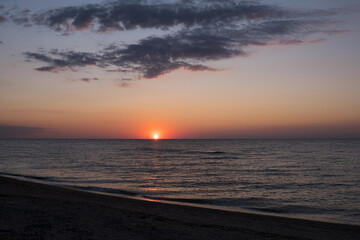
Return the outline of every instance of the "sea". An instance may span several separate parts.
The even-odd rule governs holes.
[[[349,224],[360,225],[360,139],[341,139],[233,140],[54,140],[0,139],[0,174],[24,179],[37,181],[89,191],[138,197],[150,200],[171,202],[177,204],[186,204],[237,211],[248,211],[258,213]]]

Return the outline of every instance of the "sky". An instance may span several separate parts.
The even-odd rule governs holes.
[[[187,139],[312,138],[351,138],[360,137],[360,5],[359,0],[270,0],[266,1],[174,0],[111,0],[107,1],[95,0],[62,1],[48,0],[0,0],[0,138],[36,138],[147,139],[158,133],[160,139]]]

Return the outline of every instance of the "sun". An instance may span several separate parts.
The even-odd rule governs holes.
[[[157,140],[158,138],[159,140],[159,135],[158,134],[154,134],[153,137],[153,139]]]

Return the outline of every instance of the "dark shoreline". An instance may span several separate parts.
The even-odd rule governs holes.
[[[285,213],[261,210],[241,208],[229,206],[214,205],[211,201],[200,199],[169,198],[166,197],[146,196],[131,191],[108,188],[99,188],[91,186],[87,187],[72,185],[64,185],[59,182],[51,180],[51,177],[42,177],[27,175],[16,174],[10,173],[0,172],[0,176],[7,177],[23,181],[36,183],[69,189],[91,193],[95,194],[106,195],[125,198],[148,201],[157,202],[173,205],[182,205],[194,207],[198,208],[213,209],[217,210],[252,214],[259,215],[263,215],[295,219],[308,220],[317,222],[321,222],[339,224],[360,226],[360,224],[343,221],[338,221],[331,219],[327,219],[315,216],[311,216],[303,214],[299,214]]]
[[[329,223],[256,214],[233,212],[148,201],[91,193],[31,182],[0,176],[0,239],[223,239],[360,239],[360,226]]]
[[[334,220],[324,219],[320,217],[316,217],[298,214],[284,213],[280,213],[274,212],[232,207],[233,206],[227,206],[213,205],[211,201],[204,200],[200,199],[193,199],[171,198],[162,197],[144,196],[134,192],[123,190],[115,189],[111,189],[101,188],[100,190],[96,187],[85,187],[73,185],[64,185],[58,182],[54,182],[48,177],[42,177],[27,175],[16,174],[10,173],[0,172],[0,176],[7,177],[23,181],[36,183],[58,187],[90,193],[104,195],[108,195],[117,197],[148,201],[157,202],[173,205],[182,205],[194,207],[198,208],[213,209],[223,211],[246,213],[258,215],[263,215],[295,219],[308,220],[312,221],[330,223],[339,224],[360,226],[359,224],[353,224],[349,222],[343,222]]]

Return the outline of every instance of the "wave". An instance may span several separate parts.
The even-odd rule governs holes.
[[[194,151],[181,149],[171,148],[166,148],[142,147],[140,148],[135,148],[136,151],[145,152],[156,152],[169,153],[173,153],[192,154],[205,154],[212,155],[227,154],[227,152],[223,151]]]
[[[238,157],[224,156],[220,156],[218,157],[201,157],[201,159],[208,160],[222,160],[231,159],[229,160],[234,159],[241,159]]]
[[[205,151],[200,153],[209,154],[226,154],[226,152],[220,151]]]
[[[247,209],[259,211],[264,212],[274,213],[293,214],[318,214],[334,212],[344,211],[344,209],[331,209],[331,210],[327,208],[313,207],[302,205],[282,205],[284,206],[264,207],[247,207]]]
[[[28,175],[18,174],[10,173],[0,172],[0,174],[6,176],[19,177],[31,179],[36,180],[40,180],[56,182],[57,180],[55,178],[51,177],[36,176],[32,175]]]
[[[162,197],[146,196],[142,196],[145,198],[155,200],[165,201],[178,202],[187,203],[204,204],[211,204],[213,203],[212,200],[208,199],[202,199],[184,198],[172,198]]]
[[[132,196],[138,196],[139,194],[135,192],[125,190],[109,188],[100,187],[86,186],[68,186],[75,189],[77,189],[87,191],[91,191],[105,193],[118,194]]]
[[[167,148],[163,148],[147,147],[142,147],[140,148],[135,148],[134,150],[141,152],[155,152],[172,153],[189,153],[189,151],[182,150],[180,149]]]

